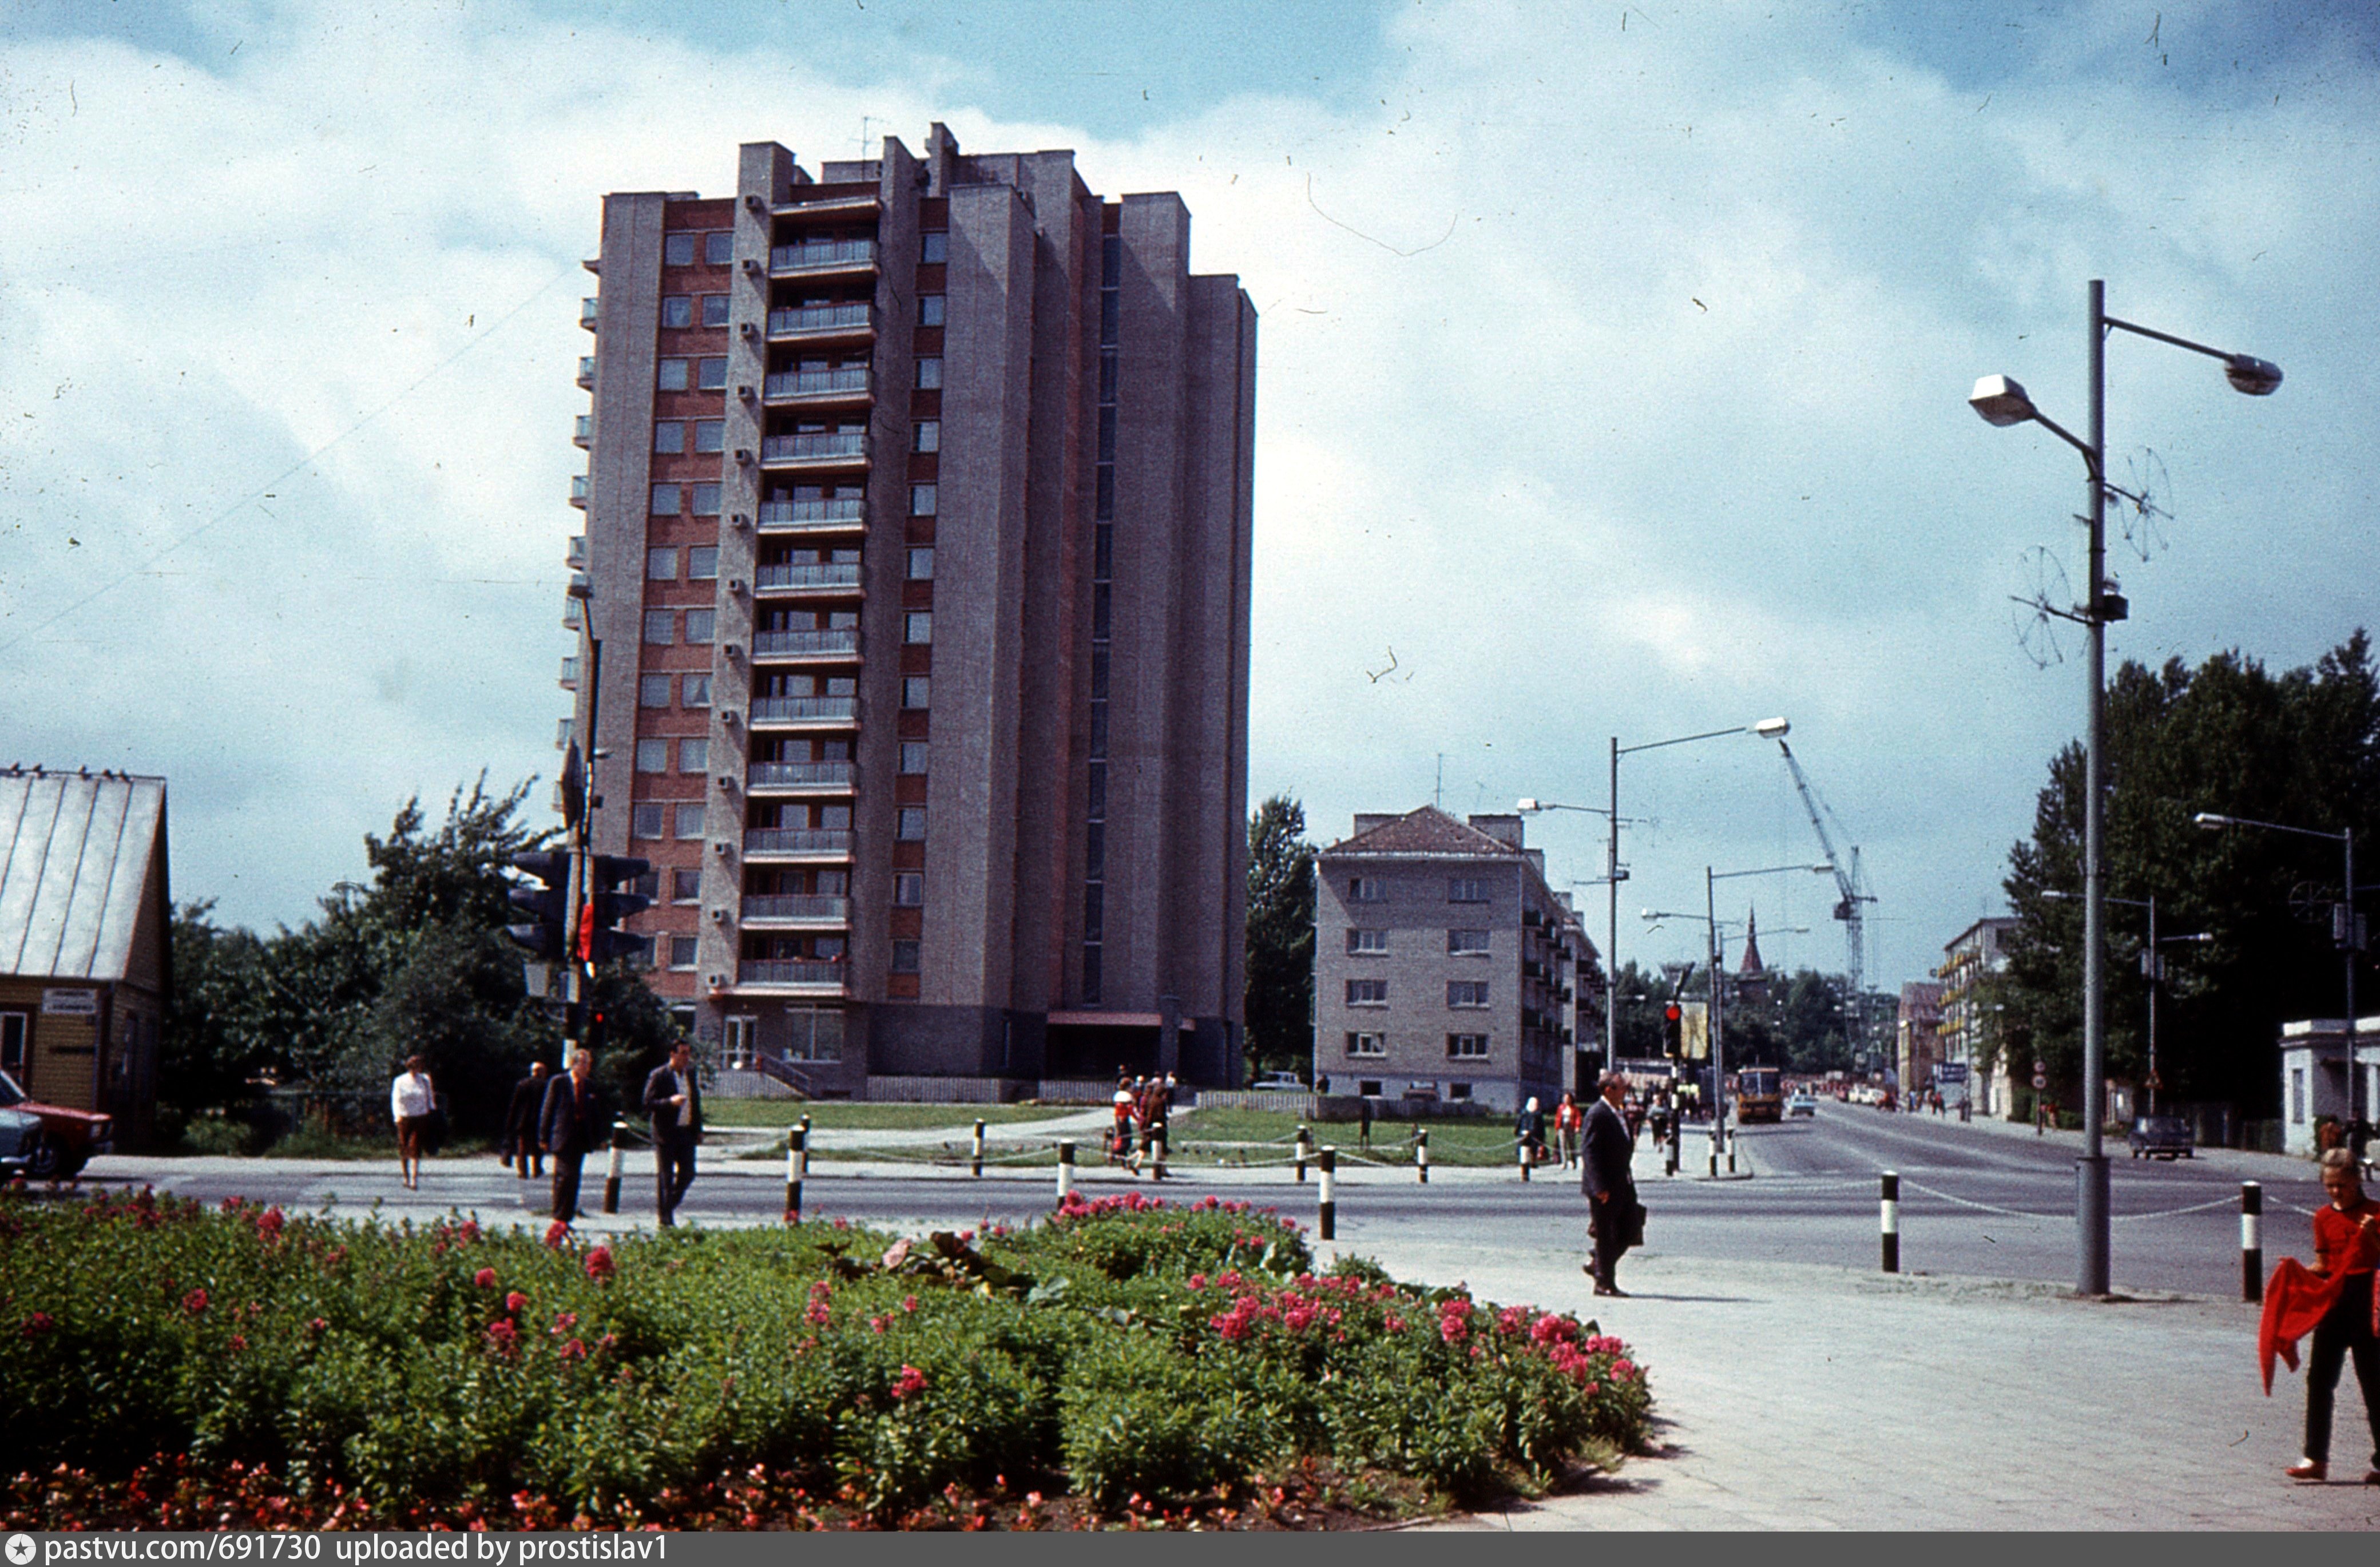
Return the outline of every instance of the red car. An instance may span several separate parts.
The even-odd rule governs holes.
[[[39,1142],[23,1162],[24,1173],[38,1180],[64,1179],[79,1172],[93,1154],[109,1151],[112,1147],[112,1117],[104,1113],[81,1111],[31,1099],[10,1074],[0,1070],[0,1109],[12,1109],[36,1116],[42,1124]]]

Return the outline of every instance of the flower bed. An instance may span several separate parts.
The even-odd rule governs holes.
[[[1222,1523],[1388,1513],[1542,1487],[1579,1462],[1608,1464],[1645,1444],[1649,1397],[1643,1371],[1592,1323],[1400,1282],[1352,1260],[1319,1277],[1294,1223],[1212,1197],[1181,1208],[1140,1197],[1067,1204],[1039,1225],[903,1240],[823,1222],[775,1231],[680,1232],[587,1247],[570,1234],[492,1232],[460,1217],[423,1229],[297,1218],[232,1200],[216,1209],[142,1193],[66,1206],[0,1201],[0,1329],[15,1339],[0,1390],[0,1527],[568,1524],[737,1526],[905,1522],[1026,1527],[1113,1518]]]

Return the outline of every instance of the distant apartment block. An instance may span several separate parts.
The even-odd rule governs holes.
[[[1358,814],[1351,835],[1318,853],[1315,1072],[1330,1079],[1330,1092],[1400,1099],[1413,1094],[1511,1111],[1533,1095],[1549,1111],[1562,1091],[1586,1082],[1601,1065],[1599,957],[1569,903],[1548,885],[1541,851],[1525,848],[1519,816],[1475,815],[1465,823],[1431,806],[1402,815]]]
[[[1946,944],[1944,964],[1936,971],[1940,986],[1938,1033],[1942,1061],[1968,1063],[1980,1111],[2004,1116],[2014,1112],[2019,1085],[2030,1085],[2030,1062],[2014,1063],[2006,1051],[2000,1051],[1995,1072],[1985,1077],[1980,1065],[1989,1046],[1998,1042],[2000,1023],[1987,994],[1986,980],[2008,966],[2003,942],[2019,922],[2010,917],[1988,917],[1976,921]]]
[[[1894,1034],[1896,1079],[1903,1094],[1925,1091],[1934,1082],[1935,1069],[1946,1061],[1939,1034],[1942,985],[1926,981],[1904,982],[1899,995]]]
[[[937,124],[919,156],[888,137],[878,158],[805,170],[778,144],[745,144],[733,196],[608,195],[579,379],[593,397],[577,432],[590,459],[572,498],[588,515],[571,562],[589,577],[601,700],[575,654],[562,673],[577,703],[563,739],[594,731],[598,848],[650,859],[655,906],[631,927],[652,942],[651,987],[729,1057],[774,1056],[822,1095],[863,1095],[888,1077],[958,1079],[986,1096],[1033,1079],[1170,1069],[1204,1083],[1236,1077],[1241,1045],[1255,313],[1234,277],[1189,271],[1189,213],[1174,193],[1099,197],[1064,151],[969,155]]]

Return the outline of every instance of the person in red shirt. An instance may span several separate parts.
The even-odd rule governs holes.
[[[2380,1264],[2380,1206],[2363,1194],[2351,1153],[2343,1148],[2325,1152],[2320,1160],[2321,1180],[2332,1201],[2313,1218],[2315,1275],[2339,1282],[2338,1295],[2313,1330],[2307,1368],[2307,1407],[2304,1457],[2286,1472],[2293,1479],[2320,1482],[2326,1479],[2335,1391],[2346,1359],[2351,1354],[2374,1441],[2374,1455],[2365,1484],[2380,1484],[2380,1337],[2374,1333],[2374,1271]]]

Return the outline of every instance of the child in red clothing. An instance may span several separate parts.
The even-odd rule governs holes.
[[[2308,1397],[2304,1457],[2286,1473],[2300,1480],[2321,1481],[2326,1478],[2334,1394],[2345,1360],[2351,1355],[2375,1447],[2366,1484],[2380,1484],[2380,1338],[2374,1331],[2374,1272],[2380,1264],[2380,1206],[2364,1196],[2350,1152],[2343,1148],[2325,1152],[2320,1161],[2321,1178],[2332,1202],[2314,1215],[2312,1227],[2316,1258],[2312,1272],[2338,1283],[2336,1298],[2314,1328],[2307,1369]]]

